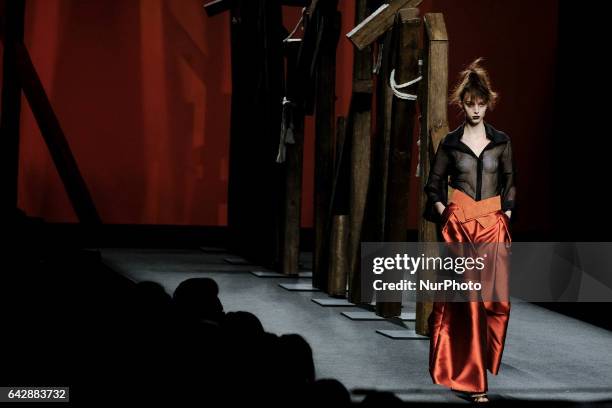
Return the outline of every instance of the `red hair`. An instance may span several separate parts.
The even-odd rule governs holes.
[[[498,93],[493,91],[488,72],[480,65],[484,58],[478,58],[469,65],[465,70],[460,73],[459,80],[450,97],[450,102],[462,108],[466,97],[471,98],[481,98],[487,105],[488,109],[493,109],[498,99]]]

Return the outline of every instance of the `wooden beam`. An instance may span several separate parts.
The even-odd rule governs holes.
[[[420,100],[422,122],[421,126],[420,143],[419,214],[423,214],[426,201],[426,197],[423,191],[430,169],[430,165],[440,141],[449,131],[447,119],[448,77],[448,38],[443,15],[439,13],[427,13],[424,18],[425,30],[424,53],[424,74],[423,93]],[[432,309],[432,302],[417,302],[416,309],[416,320],[415,329],[418,334],[427,335],[429,331],[427,321]],[[419,228],[419,242],[438,242],[436,225],[420,217]],[[432,279],[434,274],[421,272],[421,279]],[[427,256],[436,256],[436,253],[428,253]],[[435,251],[433,247],[429,249]]]
[[[393,30],[388,30],[377,47],[377,52],[380,56],[381,65],[378,70],[378,77],[375,84],[375,101],[376,105],[375,130],[372,139],[371,151],[370,180],[374,180],[368,186],[366,202],[362,227],[362,241],[381,242],[385,241],[385,224],[388,178],[392,104],[393,94],[387,80],[392,68],[391,59],[394,36]],[[374,294],[371,282],[364,279],[371,276],[360,277],[360,268],[355,267],[356,273],[353,278],[353,290],[350,294],[350,299],[358,302],[371,303]]]
[[[315,244],[313,254],[313,286],[325,291],[327,290],[329,265],[328,259],[329,255],[329,210],[331,201],[334,155],[335,100],[336,54],[340,28],[340,14],[337,10],[337,0],[324,0],[315,10],[313,20],[317,24],[319,41],[318,50],[314,51],[317,56],[315,94],[316,99],[314,112],[316,117],[315,130],[315,157],[314,204]]]
[[[384,4],[366,18],[346,35],[353,43],[360,50],[371,44],[380,36],[393,26],[395,15],[400,8],[413,8],[418,6],[423,0],[391,0],[389,4]]]
[[[300,45],[299,41],[288,41],[283,44],[286,58],[286,82],[285,95],[293,105],[291,106],[294,144],[286,144],[286,156],[284,164],[285,181],[283,215],[281,223],[282,232],[281,249],[281,273],[289,275],[297,275],[299,271],[299,257],[302,190],[303,156],[304,114],[302,107],[294,103],[300,78],[296,76],[297,72],[297,54]]]
[[[348,297],[351,303],[371,303],[368,295],[365,300],[362,295],[361,268],[361,247],[362,233],[368,189],[370,178],[372,98],[373,87],[372,68],[372,45],[360,50],[356,50],[354,54],[353,67],[353,93],[351,103],[351,116],[352,125],[349,130],[351,154],[351,176],[348,181],[350,185],[349,200],[350,206],[349,211],[349,233],[347,254],[349,259],[348,278]],[[367,0],[358,0],[356,4],[355,23],[358,24],[366,18],[371,12]]]
[[[348,267],[347,250],[348,226],[348,186],[350,161],[348,152],[347,129],[349,125],[345,117],[338,117],[336,128],[336,152],[330,210],[328,231],[325,232],[330,235],[329,256],[329,266],[327,292],[330,296],[339,297],[346,296],[347,271]]]
[[[405,242],[407,237],[409,198],[409,183],[411,179],[411,158],[416,111],[416,102],[409,100],[394,97],[392,104],[392,117],[389,162],[389,173],[385,220],[385,242]],[[394,28],[397,32],[397,44],[392,51],[396,53],[394,60],[395,80],[398,84],[407,82],[418,77],[419,73],[418,61],[419,57],[419,39],[420,21],[417,8],[407,8],[399,10]],[[377,314],[383,317],[399,316],[401,312],[401,292],[396,291],[387,295],[392,301],[377,302],[376,307]],[[390,281],[398,281],[402,279],[401,272],[391,271]],[[410,93],[414,93],[418,86],[414,86]],[[384,77],[383,81],[389,81],[389,77]]]
[[[44,139],[53,161],[62,181],[73,208],[80,222],[90,224],[100,224],[101,221],[87,186],[80,172],[76,161],[71,151],[58,119],[54,112],[26,48],[22,43],[16,47],[18,69],[21,86]]]
[[[25,4],[24,0],[14,0],[4,3],[4,40],[3,63],[2,93],[1,95],[2,107],[0,123],[1,162],[0,171],[0,181],[2,188],[2,194],[0,212],[0,217],[11,217],[17,208],[18,198],[19,141],[21,106],[21,90],[18,78],[17,47],[23,43],[24,31],[24,20]]]

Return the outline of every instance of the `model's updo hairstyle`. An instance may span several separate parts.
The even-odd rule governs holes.
[[[489,109],[493,109],[498,99],[498,94],[492,88],[488,72],[481,66],[483,58],[478,58],[469,65],[465,70],[460,73],[459,80],[451,95],[450,102],[462,109],[465,97],[480,98],[486,103]]]

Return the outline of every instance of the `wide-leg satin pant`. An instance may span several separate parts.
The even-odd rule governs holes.
[[[434,302],[433,310],[429,318],[430,336],[430,373],[434,383],[443,385],[459,391],[472,392],[487,392],[487,369],[495,375],[499,372],[509,318],[510,301],[489,301],[485,300],[465,302]],[[477,243],[488,242],[509,243],[511,240],[508,217],[499,209],[487,209],[481,217],[467,220],[460,204],[450,202],[442,217],[442,235],[445,242]],[[456,190],[453,195],[458,203],[472,204],[470,210],[479,204],[468,196]]]

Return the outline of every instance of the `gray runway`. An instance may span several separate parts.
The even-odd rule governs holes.
[[[151,280],[161,283],[170,294],[181,281],[191,277],[210,277],[216,280],[220,288],[220,298],[226,311],[246,310],[258,316],[266,330],[277,334],[297,333],[305,337],[313,349],[317,378],[334,378],[340,380],[358,400],[361,389],[372,389],[393,391],[404,400],[430,402],[463,402],[446,388],[432,384],[428,371],[429,340],[394,340],[377,333],[378,329],[387,330],[413,328],[413,321],[397,322],[369,320],[352,320],[340,314],[347,311],[363,311],[359,308],[347,306],[322,307],[311,299],[325,297],[321,292],[285,290],[278,283],[311,283],[310,279],[296,279],[257,277],[250,272],[263,269],[259,266],[225,261],[230,254],[219,251],[182,250],[102,249],[104,262],[135,281]],[[592,401],[612,399],[612,332],[585,323],[528,303],[513,303],[509,331],[499,376],[489,376],[489,393],[492,399],[514,399]],[[307,253],[302,259],[306,269],[309,261]],[[404,312],[412,312],[411,307],[405,307]]]

